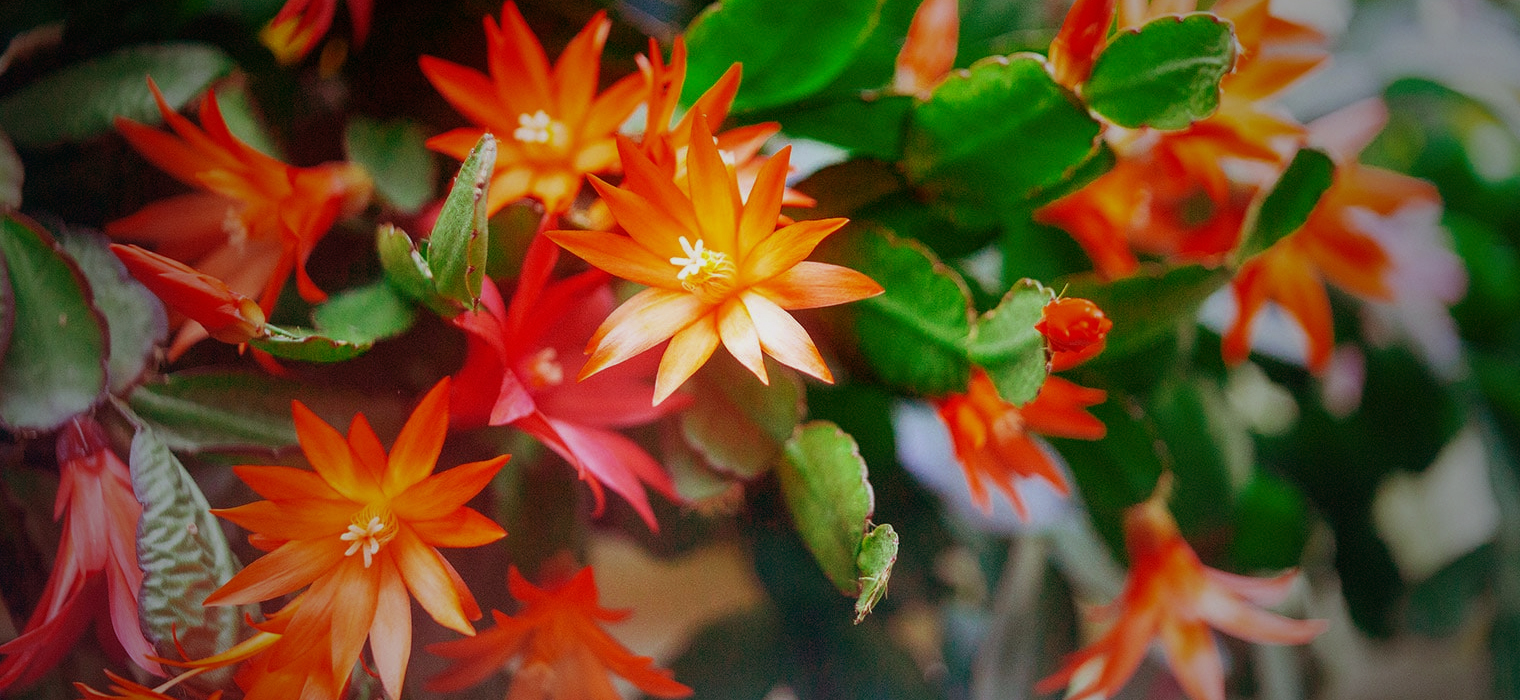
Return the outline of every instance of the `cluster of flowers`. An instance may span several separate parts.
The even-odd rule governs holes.
[[[158,697],[183,678],[238,663],[237,684],[252,698],[340,698],[368,640],[374,672],[390,697],[400,697],[411,650],[411,597],[438,623],[471,637],[429,648],[457,665],[428,686],[442,691],[468,687],[515,662],[514,691],[563,698],[614,698],[613,674],[658,697],[680,697],[691,690],[615,642],[597,625],[625,614],[600,608],[591,571],[565,564],[538,587],[513,570],[507,583],[524,608],[477,635],[480,607],[438,548],[483,546],[506,535],[500,526],[466,505],[507,461],[505,456],[433,473],[447,429],[509,424],[529,433],[573,465],[601,504],[609,487],[657,530],[646,488],[679,501],[667,470],[619,429],[650,423],[689,405],[680,388],[721,345],[761,381],[768,381],[764,356],[826,382],[833,375],[810,336],[789,312],[858,301],[883,291],[859,271],[806,259],[845,219],[791,221],[781,209],[811,202],[786,186],[790,150],[760,155],[777,124],[721,130],[741,79],[737,64],[675,121],[686,70],[686,49],[678,37],[668,63],[654,41],[639,70],[597,93],[600,55],[612,22],[598,13],[553,63],[510,1],[497,22],[487,17],[488,73],[425,56],[420,69],[450,104],[475,125],[432,138],[429,147],[462,160],[487,132],[500,140],[487,206],[492,213],[526,196],[545,211],[509,299],[488,279],[476,307],[449,319],[468,337],[465,364],[424,396],[388,453],[361,413],[344,436],[297,402],[293,420],[312,471],[276,466],[237,466],[236,474],[266,500],[213,512],[251,532],[250,541],[265,552],[204,602],[233,606],[295,595],[239,645],[206,659],[160,659],[138,629],[135,521],[141,514],[124,467],[93,420],[80,419],[58,438],[62,479],[55,513],[66,525],[50,587],[21,638],[0,647],[0,689],[27,683],[53,665],[96,613],[108,616],[126,656],[151,675],[171,666],[191,669],[153,690],[117,676],[116,696],[80,687],[90,697]],[[1219,113],[1178,132],[1104,126],[1118,165],[1093,183],[1043,209],[1037,217],[1070,231],[1108,278],[1135,273],[1138,252],[1184,261],[1216,261],[1237,249],[1248,203],[1277,178],[1296,146],[1316,138],[1340,158],[1334,184],[1306,226],[1243,265],[1233,284],[1240,310],[1224,341],[1227,360],[1245,358],[1253,318],[1269,298],[1285,306],[1308,331],[1310,368],[1324,368],[1332,341],[1324,279],[1365,297],[1387,296],[1388,255],[1346,213],[1356,207],[1382,214],[1436,196],[1424,183],[1355,163],[1355,154],[1380,124],[1357,130],[1305,127],[1280,114],[1269,101],[1326,57],[1316,31],[1270,16],[1266,0],[1225,0],[1212,10],[1234,22],[1245,56],[1225,84]],[[143,156],[197,191],[156,203],[107,227],[111,237],[147,244],[113,247],[134,275],[184,318],[169,357],[208,337],[234,344],[260,337],[289,276],[307,302],[326,297],[305,271],[314,246],[337,221],[362,209],[372,196],[369,176],[351,162],[296,168],[260,153],[230,133],[212,94],[202,100],[197,124],[173,111],[150,83],[170,132],[120,119],[119,130]],[[1183,687],[1196,700],[1223,698],[1223,671],[1208,625],[1256,642],[1305,643],[1323,630],[1323,622],[1285,619],[1252,606],[1280,601],[1295,575],[1255,580],[1205,568],[1176,530],[1163,485],[1125,519],[1131,567],[1127,589],[1108,611],[1119,623],[1042,685],[1048,692],[1071,682],[1073,697],[1112,696],[1132,675],[1151,640],[1158,636]],[[1099,440],[1105,426],[1085,410],[1105,394],[1051,375],[1033,402],[1019,407],[1003,400],[985,371],[975,368],[966,393],[935,398],[977,505],[988,508],[987,480],[1024,515],[1017,482],[1037,478],[1066,494],[1069,483],[1033,434]],[[1111,29],[1194,8],[1192,2],[1077,1],[1049,52],[1055,79],[1078,93]],[[899,60],[896,89],[922,95],[946,74],[954,60],[955,1],[926,0]],[[1040,324],[1054,372],[1069,369],[1100,353],[1111,322],[1090,301],[1063,297],[1049,303]],[[336,0],[292,0],[265,35],[297,57],[314,47],[332,19]],[[561,231],[559,221],[576,206],[608,213],[604,226]],[[617,132],[639,104],[647,106],[647,127],[636,141]],[[561,247],[592,267],[556,280]],[[369,1],[349,1],[357,41],[368,27]],[[613,276],[645,287],[618,306]]]

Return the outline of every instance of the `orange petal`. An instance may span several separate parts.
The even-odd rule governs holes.
[[[384,448],[363,413],[356,413],[350,425],[348,439],[349,445],[357,461],[357,469],[364,474],[366,480],[374,483],[377,488],[384,476],[388,462]]]
[[[755,325],[764,351],[782,363],[829,383],[833,382],[832,375],[805,329],[786,311],[762,295],[752,292],[744,292],[741,298]]]
[[[719,307],[717,314],[719,335],[725,348],[760,380],[764,384],[769,384],[764,363],[760,339],[754,324],[740,299],[730,298]]]
[[[757,244],[775,232],[785,190],[785,181],[789,168],[790,146],[786,146],[768,159],[758,172],[750,190],[739,221],[737,251],[741,257],[748,256]]]
[[[405,674],[411,651],[411,607],[405,584],[391,559],[383,557],[377,562],[379,573],[374,613],[368,636],[376,671],[389,697],[401,699]]]
[[[737,225],[741,203],[737,184],[720,154],[704,119],[692,120],[691,142],[687,152],[688,187],[702,235],[709,249],[733,255],[738,255]]]
[[[584,121],[598,85],[600,57],[612,24],[605,11],[598,11],[581,31],[568,43],[555,64],[552,74],[559,117],[568,124],[579,124]]]
[[[1058,33],[1050,45],[1049,58],[1056,81],[1068,87],[1074,87],[1088,78],[1096,58],[1104,46],[1117,9],[1115,0],[1076,0],[1068,12]]]
[[[1224,700],[1224,674],[1219,652],[1212,634],[1202,622],[1180,620],[1161,625],[1159,638],[1175,677],[1189,698],[1197,700]]]
[[[319,539],[290,541],[245,567],[204,601],[204,605],[236,605],[259,602],[290,593],[308,584],[340,563],[348,543],[336,537],[324,537]]]
[[[621,278],[647,286],[679,291],[680,287],[677,277],[679,267],[652,252],[627,236],[619,234],[597,231],[549,231],[544,234],[550,239],[594,266]]]
[[[422,72],[443,98],[470,122],[482,125],[490,125],[493,130],[507,135],[515,126],[515,117],[496,97],[496,91],[490,79],[479,71],[442,59],[424,55],[419,58],[419,64]]]
[[[299,401],[293,401],[293,418],[301,447],[316,473],[344,497],[352,501],[363,503],[375,500],[380,494],[376,484],[367,472],[360,468],[345,438]]]
[[[652,201],[637,193],[609,185],[592,175],[589,179],[620,225],[642,246],[661,258],[681,257],[685,254],[678,241],[683,236],[693,243],[707,233],[704,229],[688,228],[677,214],[679,207],[664,207],[657,201]],[[712,249],[716,249],[714,245],[708,245]]]
[[[484,18],[488,42],[488,58],[491,76],[495,82],[498,96],[516,114],[529,114],[541,109],[550,109],[553,102],[549,63],[540,41],[527,25],[515,3],[507,2],[503,8],[499,30],[489,17]]]
[[[656,288],[642,291],[614,310],[594,334],[589,346],[594,350],[579,374],[581,379],[632,357],[671,337],[708,313],[711,307],[690,293]],[[714,344],[718,338],[714,329]]]
[[[391,452],[383,486],[386,494],[399,496],[425,479],[434,471],[447,432],[448,420],[448,399],[449,377],[443,377],[421,400],[402,429]]]
[[[434,620],[444,626],[467,635],[474,635],[474,630],[466,618],[459,596],[438,552],[421,541],[408,525],[401,523],[398,528],[397,535],[387,546],[399,569],[408,589]]]
[[[260,496],[277,501],[299,499],[345,500],[344,496],[334,489],[315,472],[291,467],[276,466],[240,465],[233,467],[235,474]]]
[[[1328,628],[1324,620],[1297,620],[1281,616],[1253,606],[1218,588],[1208,587],[1199,599],[1196,608],[1200,617],[1219,630],[1243,640],[1259,643],[1294,645],[1308,643]]]
[[[648,93],[648,84],[642,74],[635,73],[624,77],[597,96],[580,128],[580,136],[582,140],[603,138],[614,133],[645,98]]]
[[[734,62],[698,99],[684,116],[681,123],[676,127],[676,133],[688,135],[690,126],[687,122],[699,115],[705,117],[707,127],[710,133],[715,133],[726,118],[736,97],[742,78],[742,64]]]
[[[279,502],[259,501],[232,508],[212,510],[214,514],[252,532],[279,540],[308,539],[339,535],[346,531],[351,519],[359,509],[357,504],[344,500],[297,499]]]
[[[915,11],[905,40],[896,58],[892,87],[897,92],[914,95],[925,95],[952,69],[957,50],[959,30],[959,10],[957,0],[923,0]]]
[[[424,542],[432,547],[463,548],[482,546],[501,539],[507,534],[498,524],[473,509],[462,507],[442,517],[429,520],[408,520],[409,524]]]
[[[424,687],[429,691],[448,692],[462,690],[478,684],[506,668],[508,661],[519,653],[533,629],[530,623],[512,618],[498,611],[492,611],[497,625],[470,638],[427,645],[429,653],[455,661],[446,671],[431,678]]]
[[[443,517],[459,509],[485,487],[508,460],[509,456],[503,455],[492,459],[464,464],[430,476],[393,498],[392,507],[397,516],[405,520],[431,520]]]
[[[884,290],[869,277],[852,269],[825,263],[802,261],[786,271],[752,287],[752,290],[762,294],[782,308],[790,310],[825,307],[860,300],[881,294]]]
[[[756,284],[789,270],[807,258],[822,240],[849,221],[842,218],[802,221],[778,230],[758,243],[739,264],[742,283]]]
[[[651,405],[659,405],[703,365],[715,350],[721,340],[713,314],[708,313],[701,316],[675,333],[661,358]]]

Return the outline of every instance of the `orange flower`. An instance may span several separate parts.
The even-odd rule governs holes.
[[[881,294],[882,288],[865,276],[847,268],[804,260],[818,243],[845,223],[845,219],[804,221],[776,230],[790,150],[785,147],[763,166],[748,200],[741,203],[735,176],[723,160],[703,119],[693,119],[686,159],[691,193],[685,195],[628,141],[618,142],[629,182],[637,183],[637,191],[614,188],[594,176],[591,181],[628,235],[597,231],[549,231],[545,235],[595,266],[623,278],[650,286],[615,310],[590,339],[583,379],[670,339],[658,370],[653,404],[663,401],[707,360],[720,342],[762,381],[767,381],[762,353],[827,382],[833,378],[807,333],[786,310],[829,306]]]
[[[897,92],[926,98],[951,69],[956,55],[959,30],[959,9],[957,0],[923,0],[915,12],[903,45],[896,58],[892,89]]]
[[[1106,336],[1113,324],[1097,306],[1087,299],[1075,298],[1064,298],[1051,301],[1043,308],[1041,319],[1034,326],[1046,339],[1051,355],[1051,371],[1063,371],[1076,366],[1100,353],[1106,345]]]
[[[1055,376],[1048,377],[1036,398],[1021,408],[1001,399],[991,379],[983,369],[974,366],[966,393],[951,395],[935,401],[940,416],[950,431],[956,455],[966,476],[973,502],[985,512],[990,512],[991,506],[983,479],[989,479],[1008,499],[1021,519],[1028,519],[1026,507],[1014,487],[1016,480],[1037,478],[1044,480],[1062,496],[1070,492],[1067,481],[1032,435],[1037,434],[1088,440],[1102,439],[1106,427],[1084,409],[1105,400],[1106,392],[1080,386]]]
[[[155,648],[144,636],[139,623],[138,597],[143,575],[137,564],[136,535],[141,508],[135,497],[128,468],[111,450],[102,427],[89,416],[76,418],[57,436],[60,481],[55,501],[55,519],[64,519],[56,557],[42,596],[20,636],[0,646],[0,694],[13,686],[23,687],[36,681],[67,655],[93,620],[100,629],[99,638],[119,656],[122,652],[141,668],[161,676],[163,669],[151,659]]]
[[[81,695],[81,700],[176,700],[163,692],[178,682],[181,678],[177,678],[157,688],[149,688],[134,682],[107,670],[106,674],[112,683],[111,693],[101,692],[79,682],[73,684]],[[211,693],[206,700],[219,700],[223,692],[218,690]]]
[[[399,698],[412,643],[408,589],[436,622],[467,635],[475,632],[468,620],[480,617],[480,610],[462,580],[435,548],[481,546],[505,536],[500,526],[464,505],[484,487],[508,459],[503,456],[432,474],[445,437],[448,418],[448,378],[428,392],[401,431],[389,457],[363,415],[357,414],[346,438],[297,401],[292,405],[299,443],[315,471],[276,466],[237,466],[236,474],[268,500],[212,512],[253,532],[251,541],[270,552],[243,569],[204,602],[208,605],[234,605],[269,600],[309,585],[292,617],[263,656],[266,671],[312,684],[318,697],[334,697],[343,686],[368,637],[377,672],[388,694]],[[278,692],[249,693],[249,697],[289,697]]]
[[[350,215],[368,204],[373,184],[361,167],[351,163],[332,163],[306,168],[292,167],[261,153],[236,138],[223,122],[214,94],[207,94],[200,108],[201,128],[171,110],[151,78],[148,84],[173,135],[118,117],[116,127],[133,147],[155,165],[186,184],[204,191],[165,199],[107,225],[106,230],[113,237],[152,241],[163,255],[189,261],[199,271],[225,282],[232,291],[256,298],[266,315],[272,310],[288,277],[294,270],[300,295],[309,302],[323,301],[326,295],[309,279],[304,265],[316,244],[340,216]],[[171,348],[171,358],[208,335],[196,325],[182,329]]]
[[[254,300],[231,290],[222,281],[199,272],[184,264],[133,245],[111,244],[111,249],[135,278],[173,309],[201,325],[215,339],[228,343],[243,343],[262,334],[265,318],[264,312]]]
[[[1099,614],[1118,621],[1093,644],[1069,656],[1060,671],[1036,684],[1036,692],[1049,693],[1068,685],[1068,700],[1096,697],[1114,697],[1137,669],[1152,639],[1159,639],[1177,681],[1192,700],[1224,700],[1224,671],[1210,626],[1247,641],[1275,644],[1305,644],[1327,628],[1323,620],[1292,620],[1255,607],[1279,603],[1285,598],[1297,573],[1293,570],[1269,579],[1241,576],[1206,567],[1182,537],[1164,499],[1170,480],[1164,476],[1155,496],[1126,512],[1124,530],[1131,572],[1117,601],[1099,610]]]
[[[1075,0],[1068,12],[1059,31],[1049,47],[1048,55],[1054,77],[1057,82],[1073,89],[1088,78],[1094,63],[1104,46],[1117,9],[1117,0]]]
[[[288,65],[298,62],[308,54],[328,31],[335,15],[337,0],[288,0],[273,19],[260,33],[260,39],[282,65]],[[347,0],[355,45],[362,45],[366,39],[373,7],[373,0]]]
[[[673,679],[669,671],[653,667],[651,658],[636,656],[601,629],[600,623],[625,620],[631,611],[600,608],[593,570],[589,566],[568,577],[562,572],[541,588],[530,584],[513,565],[508,574],[508,590],[525,606],[517,617],[493,611],[497,626],[468,639],[429,645],[428,652],[454,660],[454,665],[428,682],[427,690],[449,692],[471,687],[506,668],[513,659],[520,659],[507,698],[543,698],[547,700],[616,700],[621,697],[609,679],[616,674],[649,695],[664,698],[688,697],[693,690]]]
[[[490,77],[472,69],[432,56],[421,56],[420,68],[444,98],[469,120],[481,126],[456,129],[428,140],[429,148],[463,160],[484,132],[498,134],[498,155],[489,192],[488,210],[493,214],[509,203],[529,195],[539,199],[551,215],[564,212],[571,205],[587,173],[615,172],[619,166],[613,133],[645,97],[647,86],[641,74],[628,75],[597,97],[599,59],[612,23],[599,11],[565,48],[551,72],[545,52],[513,2],[504,4],[500,26],[485,17]]]

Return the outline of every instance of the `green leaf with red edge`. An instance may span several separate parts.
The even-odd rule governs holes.
[[[110,252],[108,239],[100,233],[86,229],[57,228],[57,242],[76,264],[89,283],[95,308],[103,315],[109,335],[107,371],[109,392],[118,396],[131,388],[156,361],[157,348],[163,344],[168,334],[167,318],[163,306],[155,296],[131,276],[117,257]]]
[[[275,450],[295,445],[297,438],[291,418],[291,398],[298,397],[310,402],[313,390],[291,381],[247,372],[214,372],[193,371],[168,374],[160,381],[139,386],[128,398],[129,405],[141,421],[153,428],[157,437],[171,449],[183,452],[260,449]]]
[[[971,328],[969,292],[958,275],[940,262],[919,243],[873,232],[861,236],[846,262],[882,285],[885,293],[853,304],[856,331],[860,342],[860,350],[882,381],[895,389],[931,396],[964,391],[970,376],[970,363],[963,346]]]
[[[929,99],[916,105],[910,118],[903,165],[911,180],[955,212],[954,218],[964,225],[995,224],[1003,210],[1017,208],[1042,191],[1059,186],[1099,153],[1100,126],[1073,94],[1053,81],[1043,58],[1029,53],[1011,56],[995,56],[978,61],[967,70],[953,71],[934,91]]]
[[[1024,279],[1014,285],[996,307],[981,315],[967,340],[967,350],[972,362],[985,369],[1004,400],[1017,405],[1034,400],[1048,373],[1048,359],[1044,337],[1035,327],[1042,317],[1044,306],[1056,297],[1054,292],[1033,280]]]
[[[899,545],[899,536],[890,524],[875,525],[863,538],[857,558],[858,582],[860,590],[855,610],[856,614],[854,621],[857,625],[873,610],[875,605],[886,595],[893,566],[897,560]]]
[[[874,507],[874,496],[868,479],[867,468],[855,440],[832,423],[817,421],[799,426],[785,445],[777,470],[782,493],[798,533],[826,575],[842,594],[855,597],[859,592],[858,556]]]
[[[91,292],[82,272],[39,225],[14,213],[0,214],[0,259],[8,269],[12,299],[12,331],[8,348],[0,362],[0,424],[12,430],[49,431],[62,425],[71,417],[91,408],[105,396],[108,337],[103,317],[93,304]]]
[[[758,477],[768,470],[805,413],[802,383],[792,372],[771,361],[765,362],[770,385],[763,384],[743,366],[724,353],[710,361],[684,386],[683,391],[692,395],[696,409],[681,412],[678,420],[682,437],[710,468],[722,474],[748,480]]]
[[[1278,241],[1301,228],[1334,180],[1335,164],[1328,154],[1319,150],[1306,148],[1298,151],[1278,181],[1266,195],[1255,202],[1243,227],[1242,241],[1232,256],[1236,264],[1269,248]]]
[[[266,336],[249,339],[248,344],[277,358],[316,363],[332,363],[350,360],[368,351],[373,345],[373,340],[362,340],[356,341],[332,337],[313,329],[294,327],[289,328],[266,324]]]
[[[232,553],[222,529],[199,487],[161,438],[151,428],[138,423],[132,443],[129,462],[134,493],[143,508],[136,539],[138,563],[144,575],[138,597],[143,631],[164,658],[179,659],[182,652],[194,660],[225,651],[241,639],[243,615],[257,612],[257,606],[203,606],[202,601],[239,571],[239,564]],[[222,669],[191,679],[190,683],[205,690],[223,687],[230,679],[231,669]]]
[[[199,43],[171,43],[132,46],[52,72],[0,99],[0,126],[19,147],[38,147],[60,142],[83,140],[113,130],[113,121],[118,115],[154,125],[162,120],[145,80],[152,76],[171,108],[179,109],[234,67],[233,60],[217,47]]]
[[[447,196],[429,238],[426,257],[438,293],[466,308],[472,308],[478,303],[486,270],[489,237],[487,208],[489,187],[497,156],[497,145],[494,137],[488,133],[483,135],[464,160]]]
[[[1124,31],[1113,38],[1094,63],[1090,77],[1081,87],[1082,95],[1094,111],[1116,124],[1129,128],[1181,129],[1212,114],[1219,106],[1220,82],[1233,68],[1236,57],[1236,42],[1231,23],[1209,13],[1194,13],[1189,15],[1160,17],[1138,28]]]
[[[883,6],[879,0],[799,0],[789,3],[777,3],[770,0],[728,0],[710,5],[690,24],[685,34],[689,52],[688,71],[682,101],[690,105],[735,62],[743,63],[745,77],[732,107],[737,112],[780,106],[801,100],[829,86],[852,62],[874,26]]]
[[[1138,274],[1120,280],[1104,281],[1089,272],[1062,279],[1066,296],[1085,298],[1095,303],[1113,323],[1103,352],[1089,362],[1095,364],[1116,362],[1160,342],[1177,331],[1180,324],[1192,325],[1199,307],[1205,299],[1229,281],[1229,272],[1222,269],[1208,269],[1198,264],[1171,268],[1144,266]]]

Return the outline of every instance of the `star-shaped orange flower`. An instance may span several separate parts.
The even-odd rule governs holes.
[[[786,311],[839,304],[881,294],[882,288],[864,275],[848,268],[805,260],[819,242],[847,222],[843,219],[803,221],[776,230],[790,150],[784,147],[763,166],[747,201],[741,201],[735,174],[723,159],[703,118],[693,119],[686,157],[690,194],[683,192],[630,142],[619,141],[629,189],[616,188],[593,176],[592,183],[628,235],[597,231],[549,231],[545,235],[598,268],[649,287],[617,308],[593,335],[587,348],[591,355],[579,375],[584,378],[670,340],[659,367],[653,402],[661,403],[710,357],[720,343],[762,381],[767,381],[763,354],[827,382],[833,377],[804,328]]]
[[[346,438],[297,401],[292,409],[301,446],[315,471],[279,466],[238,466],[234,471],[266,500],[212,512],[253,532],[251,541],[270,552],[249,565],[204,601],[208,605],[237,605],[268,600],[309,586],[278,639],[262,655],[267,671],[309,678],[330,697],[343,687],[368,637],[377,672],[389,696],[399,698],[412,643],[409,591],[436,622],[467,635],[475,633],[469,621],[481,612],[458,574],[438,552],[437,547],[476,547],[504,537],[502,527],[464,504],[484,488],[507,460],[506,455],[432,474],[447,431],[449,383],[447,377],[426,394],[402,430],[388,456],[363,414],[356,415]]]
[[[579,191],[585,174],[615,172],[619,164],[613,133],[647,95],[644,75],[631,73],[597,96],[600,56],[612,23],[599,11],[569,43],[552,69],[541,45],[512,1],[505,3],[500,25],[485,17],[490,75],[432,56],[420,57],[421,70],[445,99],[477,127],[458,128],[428,140],[428,147],[463,161],[483,133],[490,132],[498,137],[498,156],[489,191],[488,210],[493,213],[526,195],[538,199],[552,215],[566,211]]]
[[[473,638],[429,645],[429,652],[455,661],[451,667],[427,683],[428,690],[448,692],[468,688],[505,669],[513,659],[521,659],[506,697],[554,700],[617,700],[621,697],[609,679],[616,674],[647,694],[665,699],[690,696],[692,689],[674,680],[670,672],[653,666],[651,658],[636,656],[601,629],[601,623],[622,621],[630,612],[601,608],[592,568],[586,566],[572,576],[555,575],[542,589],[526,581],[514,566],[509,569],[508,586],[511,593],[524,607],[515,617],[492,611],[498,626],[481,632]]]

